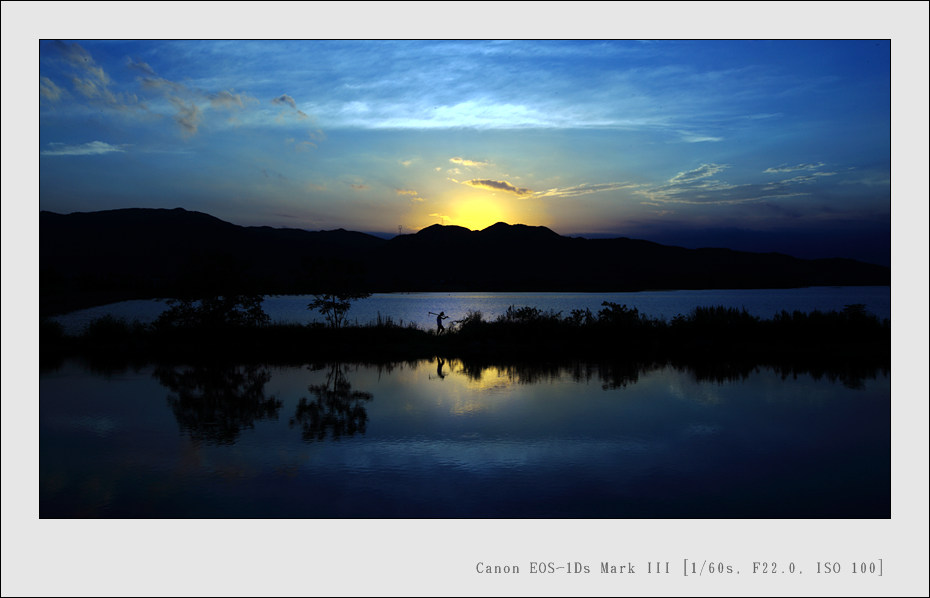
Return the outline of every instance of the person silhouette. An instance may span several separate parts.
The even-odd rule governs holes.
[[[441,358],[436,357],[438,361],[437,368],[437,374],[440,379],[444,379],[445,375],[442,370],[445,363],[445,361]]]
[[[444,311],[441,311],[437,316],[436,320],[437,324],[437,334],[442,334],[445,329],[443,325],[442,320],[447,319],[449,317],[444,315]]]

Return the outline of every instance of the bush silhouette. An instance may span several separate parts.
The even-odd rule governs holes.
[[[159,316],[155,323],[156,328],[216,329],[234,327],[251,327],[268,325],[270,318],[262,308],[262,295],[232,295],[230,296],[213,296],[198,300],[190,299],[173,299],[168,301],[170,308]]]

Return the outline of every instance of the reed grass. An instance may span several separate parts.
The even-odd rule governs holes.
[[[441,335],[379,313],[374,321],[335,328],[321,324],[244,324],[240,321],[165,325],[164,321],[148,325],[107,317],[93,321],[81,335],[66,335],[55,322],[43,321],[40,326],[40,353],[45,357],[89,354],[131,356],[141,359],[233,359],[287,362],[298,362],[319,357],[405,359],[443,355],[454,357],[483,355],[543,359],[552,355],[589,358],[621,357],[652,360],[709,361],[747,357],[833,361],[851,360],[890,363],[890,320],[877,318],[856,304],[839,311],[781,312],[766,320],[742,310],[718,306],[699,307],[669,319],[647,317],[629,306],[606,302],[599,311],[573,310],[566,314],[525,306],[514,306],[491,321],[478,312],[470,312]]]

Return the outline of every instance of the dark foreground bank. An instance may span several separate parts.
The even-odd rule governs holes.
[[[857,304],[832,312],[783,312],[766,320],[732,308],[702,307],[668,320],[645,317],[634,308],[606,302],[600,311],[572,310],[569,314],[546,312],[534,307],[514,308],[491,322],[474,311],[441,334],[383,318],[364,326],[339,326],[266,324],[260,313],[249,318],[162,318],[150,326],[107,317],[95,321],[79,336],[66,335],[59,324],[44,320],[40,326],[40,353],[44,366],[72,356],[96,361],[182,363],[225,361],[293,364],[322,359],[389,361],[430,358],[434,356],[537,362],[554,359],[627,359],[639,361],[759,363],[890,366],[890,320],[877,318]]]

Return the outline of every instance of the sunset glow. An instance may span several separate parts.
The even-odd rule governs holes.
[[[41,209],[65,213],[130,207],[183,208],[205,212],[235,224],[326,230],[342,228],[387,236],[443,223],[479,230],[499,221],[550,227],[561,235],[627,236],[667,243],[889,261],[890,226],[890,45],[887,40],[819,41],[273,41],[122,41],[46,40],[41,42],[39,88]]]
[[[453,202],[450,208],[451,216],[448,223],[479,231],[498,222],[507,222],[512,220],[515,216],[506,209],[503,202],[488,198],[476,197],[468,197]],[[517,221],[523,221],[516,216]]]

